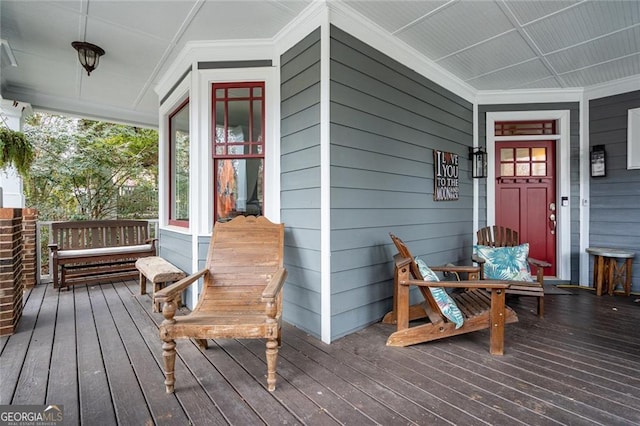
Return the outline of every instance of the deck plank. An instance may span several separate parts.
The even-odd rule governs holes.
[[[212,400],[207,391],[201,384],[200,376],[194,373],[192,369],[184,364],[190,360],[183,355],[189,350],[185,350],[176,359],[176,375],[181,381],[180,391],[172,394],[164,394],[167,400],[174,398],[178,401],[189,421],[193,424],[206,424],[217,425],[226,423],[225,418],[221,415],[216,402]],[[161,314],[151,312],[151,300],[149,295],[137,296],[137,283],[132,286],[130,280],[122,285],[116,285],[115,287],[128,312],[142,334],[145,343],[149,349],[157,365],[162,366],[162,343],[160,339],[157,324],[163,319]],[[150,378],[150,384],[158,387],[164,391],[164,374],[161,370],[155,378]],[[197,367],[201,362],[197,358],[193,360],[193,365]]]
[[[314,380],[297,366],[290,363],[283,355],[283,348],[279,348],[277,375],[278,373],[277,391],[273,394],[284,408],[296,414],[304,424],[338,424],[332,412],[326,411],[321,402],[330,391]],[[266,362],[264,362],[265,340],[244,340],[241,347],[236,348],[235,352],[250,351],[255,356],[260,358],[261,362],[253,362],[252,372],[255,378],[265,383]],[[241,360],[236,354],[236,359]]]
[[[53,346],[56,313],[58,305],[57,295],[58,291],[51,287],[47,287],[43,301],[40,307],[36,323],[18,382],[15,394],[12,400],[12,404],[26,404],[34,400],[38,404],[44,404],[46,396],[51,354]]]
[[[78,424],[80,417],[79,407],[78,368],[76,353],[77,346],[74,301],[74,291],[56,291],[58,306],[55,324],[55,337],[51,357],[51,366],[47,391],[47,404],[63,405],[64,409],[64,418],[67,424]]]
[[[347,351],[340,350],[334,345],[328,345],[311,338],[307,335],[301,336],[302,331],[288,326],[285,331],[287,336],[286,342],[311,359],[325,366],[333,372],[348,381],[353,386],[366,392],[380,404],[394,410],[398,413],[398,421],[402,422],[422,424],[433,424],[437,421],[437,417],[431,414],[400,394],[389,388],[384,382],[386,378],[385,373],[367,366],[355,356],[350,355]],[[306,337],[312,339],[313,343],[306,341]]]
[[[358,424],[392,424],[398,420],[397,413],[385,406],[377,404],[371,397],[342,378],[323,365],[312,360],[307,356],[289,345],[288,343],[284,343],[280,356],[298,370],[298,374],[304,374],[324,389],[316,392],[315,398],[318,405],[324,410],[330,410],[332,416],[340,423],[356,422]],[[254,343],[254,351],[258,349]]]
[[[352,358],[351,365],[363,374],[378,381],[382,385],[387,387],[425,410],[425,416],[433,417],[433,424],[452,424],[448,419],[455,418],[457,424],[476,424],[481,423],[479,418],[458,409],[455,403],[456,399],[450,400],[443,396],[438,388],[428,387],[411,379],[415,372],[396,368],[379,354],[385,350],[386,346],[369,338],[368,333],[364,332],[358,332],[334,342],[330,345],[334,354],[339,350],[344,352],[342,360],[346,362],[348,358]],[[309,336],[306,338],[313,343],[315,339]],[[355,339],[358,334],[368,336]]]
[[[156,379],[163,376],[161,365],[156,362],[149,348],[144,341],[138,324],[131,317],[124,306],[124,302],[114,287],[122,285],[116,282],[115,286],[103,285],[102,290],[119,335],[129,358],[139,384],[155,423],[160,423],[165,425],[176,424],[184,424],[188,422],[187,416],[175,397],[166,393],[162,386],[157,383]]]
[[[383,345],[389,330],[389,326],[379,327],[377,325],[372,328],[376,331],[387,331],[373,337],[370,332],[366,338],[357,332],[352,340],[362,345],[373,345],[367,354],[368,358],[380,368],[384,368],[424,389],[437,389],[440,397],[447,401],[456,401],[457,412],[454,417],[447,420],[456,422],[456,418],[464,413],[470,417],[474,417],[481,412],[483,420],[492,424],[527,425],[527,421],[522,421],[509,412],[507,407],[508,402],[495,397],[492,392],[469,385],[465,379],[459,379],[448,374],[442,364],[431,365],[425,364],[423,360],[417,360],[413,353],[418,351],[414,348],[405,348],[401,350]],[[486,350],[488,356],[488,335],[481,347]],[[431,350],[440,346],[445,342],[433,342]],[[457,341],[463,340],[466,336],[457,336],[453,338]]]
[[[39,311],[44,299],[46,286],[37,286],[28,293],[21,317],[13,335],[5,341],[5,345],[1,354],[0,371],[0,404],[5,405],[11,404],[14,396],[21,373],[31,342]]]
[[[102,286],[95,285],[89,286],[89,294],[94,316],[104,364],[110,386],[113,390],[111,394],[117,418],[119,423],[140,424],[146,424],[151,423],[152,418],[139,383],[129,355],[125,349],[123,342],[116,328],[113,317],[102,290],[110,285],[106,284]]]
[[[85,286],[76,286],[66,291],[73,291],[75,297],[77,350],[80,424],[116,424],[116,416],[111,394],[116,391],[110,387],[107,377],[97,332],[96,325],[89,297],[89,288]]]
[[[229,355],[228,351],[225,347],[231,345],[240,345],[236,340],[209,340],[209,348],[201,352],[211,364],[211,368],[216,370],[233,388],[239,397],[243,399],[261,419],[264,422],[268,424],[296,424],[300,422],[291,412],[282,409],[276,402],[275,398],[246,370],[244,365],[237,362]]]
[[[386,339],[394,327],[378,323],[327,345],[290,324],[283,324],[283,341],[278,360],[278,383],[275,392],[265,390],[265,340],[209,340],[210,348],[202,352],[192,340],[179,340],[177,349],[175,394],[165,394],[162,367],[162,347],[157,331],[163,315],[153,312],[150,295],[138,295],[138,283],[133,280],[88,286],[82,284],[62,293],[42,284],[25,293],[25,309],[16,334],[0,339],[0,403],[64,404],[66,424],[214,424],[398,424],[433,425],[448,424],[623,425],[640,424],[640,304],[633,302],[634,297],[598,296],[583,290],[574,290],[574,295],[546,295],[545,318],[536,317],[534,298],[521,297],[510,301],[521,321],[505,327],[505,356],[490,356],[488,350],[489,335],[486,330],[404,348],[386,347]]]

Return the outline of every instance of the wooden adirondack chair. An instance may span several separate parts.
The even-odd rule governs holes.
[[[404,242],[394,235],[389,234],[399,252],[395,256],[393,310],[385,315],[382,323],[397,324],[397,331],[391,334],[387,341],[387,346],[406,346],[485,329],[490,329],[490,354],[501,356],[504,352],[504,324],[518,321],[516,313],[505,305],[505,291],[510,284],[501,281],[485,280],[447,281],[424,281],[417,264]],[[464,324],[458,330],[443,314],[428,287],[456,288],[465,290],[450,295],[464,315]],[[443,267],[431,267],[432,271],[466,273],[472,278],[476,278],[480,268],[469,266],[445,266]],[[426,302],[409,306],[409,290],[412,285],[417,286]],[[426,323],[410,326],[410,321],[426,319]]]
[[[528,257],[528,262],[535,270],[535,282],[515,281],[510,281],[510,286],[505,293],[509,294],[537,297],[537,315],[542,318],[544,315],[544,268],[552,266],[547,262]],[[518,232],[509,228],[497,226],[485,227],[477,231],[478,245],[483,245],[493,247],[512,247],[520,245]],[[471,259],[480,266],[480,279],[484,279],[484,267],[485,259],[474,254]]]
[[[266,338],[267,383],[269,391],[275,390],[277,355],[281,340],[282,290],[287,273],[283,265],[284,225],[272,223],[264,217],[240,216],[226,223],[216,223],[211,239],[205,268],[155,293],[154,302],[164,302],[162,313],[165,319],[160,327],[160,337],[163,341],[163,354],[167,393],[174,392],[175,346],[175,338],[194,338],[204,350],[207,346],[206,339],[223,338]],[[175,316],[177,308],[176,301],[182,291],[202,277],[204,281],[198,304],[190,314],[183,316]]]

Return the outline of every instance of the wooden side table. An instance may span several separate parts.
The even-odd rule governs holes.
[[[613,295],[616,287],[621,284],[625,295],[630,296],[632,279],[632,265],[635,252],[627,250],[599,247],[590,247],[585,250],[594,256],[594,272],[593,281],[597,296],[602,295],[603,291],[608,292],[609,295]],[[618,259],[622,260],[622,264],[618,264]]]

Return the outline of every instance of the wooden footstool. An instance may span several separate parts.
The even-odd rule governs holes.
[[[140,295],[146,294],[146,283],[147,279],[153,283],[153,294],[162,288],[163,284],[171,284],[185,277],[187,275],[178,268],[161,257],[154,256],[137,259],[135,265],[139,272],[140,284]],[[159,303],[154,303],[153,312],[160,312],[161,308]],[[178,307],[181,304],[178,298]]]

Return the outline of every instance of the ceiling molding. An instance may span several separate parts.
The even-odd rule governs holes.
[[[640,90],[640,75],[634,76],[610,82],[592,86],[585,88],[585,98],[588,100],[601,98]]]
[[[331,23],[341,28],[346,32],[402,64],[466,100],[472,103],[475,98],[477,91],[471,86],[430,60],[413,48],[391,36],[389,32],[342,2],[329,2]]]
[[[198,62],[215,61],[219,62],[228,61],[242,61],[259,59],[272,61],[272,66],[276,66],[277,61],[272,40],[227,40],[223,41],[188,41],[168,69],[161,77],[154,89],[161,100],[190,65],[194,71],[198,69]]]
[[[328,18],[328,9],[324,2],[314,1],[301,13],[274,36],[273,41],[275,47],[275,51],[278,57],[277,62],[279,65],[279,56],[298,43],[313,31],[320,27]]]
[[[569,89],[554,89],[544,90],[536,89],[497,91],[488,90],[486,91],[479,91],[475,99],[475,103],[483,105],[490,104],[514,104],[539,103],[579,102],[582,98],[584,92],[582,88],[573,88]]]
[[[157,129],[158,125],[158,115],[143,113],[133,110],[94,104],[73,99],[19,91],[12,88],[9,88],[2,93],[4,98],[20,99],[22,102],[31,104],[34,111],[40,111],[55,114],[61,114],[80,118],[117,123],[140,127]]]
[[[161,77],[154,89],[161,99],[190,64],[196,70],[198,61],[214,60],[219,61],[228,61],[249,60],[267,57],[272,60],[273,66],[279,66],[279,56],[321,25],[327,14],[327,8],[325,2],[314,2],[271,39],[249,40],[201,41],[188,41]]]

